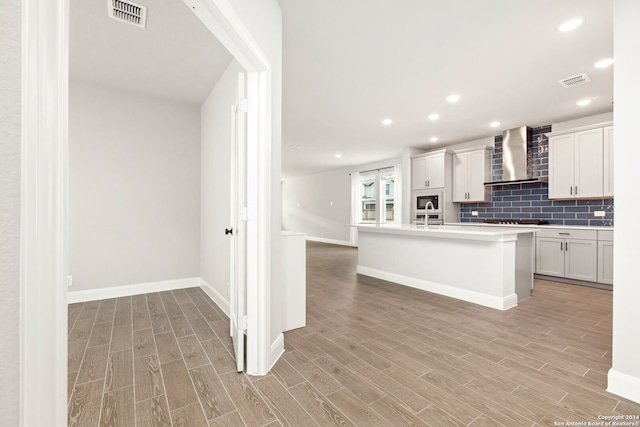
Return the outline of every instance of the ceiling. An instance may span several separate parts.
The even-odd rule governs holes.
[[[232,60],[231,54],[225,49],[182,0],[134,0],[135,4],[147,6],[147,24],[145,29],[110,18],[108,14],[108,0],[70,0],[70,78],[77,79],[195,105],[201,105]]]
[[[434,148],[500,134],[502,130],[523,125],[538,126],[613,110],[613,68],[598,69],[592,64],[598,59],[613,56],[613,0],[348,0],[278,0],[283,12],[283,82],[282,163],[283,179],[400,156],[403,147]],[[71,0],[70,77],[200,106],[232,59],[230,55],[181,0],[136,0],[147,8],[147,27],[143,29],[107,17],[107,0]],[[564,34],[555,28],[562,21],[577,14],[587,17],[583,26]],[[565,90],[557,81],[585,72],[592,82]],[[575,101],[587,97],[594,99],[588,107],[577,107]],[[444,99],[454,92],[462,98],[454,105]],[[427,115],[438,112],[440,119],[432,122]],[[385,117],[394,120],[391,126],[381,125]],[[502,122],[498,129],[488,126],[493,121]],[[428,139],[438,137],[434,144]]]
[[[613,56],[613,0],[449,0],[278,0],[283,12],[283,177],[287,178],[399,156],[403,147],[434,148],[500,134],[502,130],[525,125],[534,127],[613,110],[613,68],[597,69],[593,65],[596,60]],[[577,15],[586,16],[584,24],[573,32],[561,33],[556,28],[560,22]],[[557,81],[585,72],[593,80],[588,84],[565,89]],[[584,97],[594,98],[588,107],[577,107],[575,102]],[[455,92],[462,98],[455,104],[448,103],[444,98]],[[426,117],[433,112],[440,114],[440,120],[432,121]],[[380,122],[385,118],[393,119],[393,124],[386,127]],[[493,121],[502,122],[498,128],[488,126]],[[435,143],[428,142],[433,135],[440,139]]]

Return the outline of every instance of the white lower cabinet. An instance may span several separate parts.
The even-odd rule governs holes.
[[[564,244],[564,239],[552,238],[536,237],[536,273],[545,275],[556,276],[560,276],[564,277],[565,265],[563,248]]]
[[[550,229],[544,228],[537,233],[536,244],[536,272],[540,274],[587,281],[597,281],[597,265],[598,253],[597,232],[593,230],[584,230]]]
[[[598,231],[598,282],[606,284],[613,284],[613,231]]]
[[[597,281],[597,241],[565,239],[565,277],[579,280],[592,281]]]

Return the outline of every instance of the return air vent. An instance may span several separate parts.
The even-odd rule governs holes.
[[[591,81],[591,79],[584,73],[561,80],[558,82],[565,88],[567,88],[579,86],[587,83]]]
[[[112,18],[135,25],[144,29],[146,25],[146,7],[134,3],[129,1],[117,0],[107,0],[108,5],[109,15]]]

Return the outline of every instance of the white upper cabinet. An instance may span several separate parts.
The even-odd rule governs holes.
[[[597,128],[582,131],[549,137],[549,199],[583,199],[603,197],[603,128]]]
[[[614,196],[614,178],[613,174],[614,166],[613,168],[614,156],[614,135],[613,126],[608,126],[603,129],[603,176],[603,196],[609,198]]]
[[[442,153],[433,155],[427,157],[427,188],[443,188],[445,185],[445,153]]]
[[[490,200],[491,194],[491,188],[485,187],[484,183],[490,181],[491,167],[491,148],[487,147],[460,151],[456,151],[453,157],[453,201],[465,203],[474,202],[486,202]]]
[[[412,158],[412,190],[435,189],[445,188],[446,160],[446,152],[443,150],[435,153],[428,153]]]
[[[427,180],[427,161],[425,157],[420,157],[412,159],[412,189],[417,190],[426,188]]]

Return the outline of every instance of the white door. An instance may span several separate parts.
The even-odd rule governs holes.
[[[565,266],[564,253],[564,239],[537,237],[536,258],[536,269],[537,273],[545,275],[564,277]]]
[[[597,242],[593,240],[585,240],[565,239],[565,277],[580,280],[593,281],[597,281]]]
[[[231,228],[224,231],[230,236],[230,334],[232,338],[238,373],[244,371],[246,354],[245,339],[247,326],[246,277],[246,222],[247,218],[246,201],[246,121],[247,111],[246,88],[246,75],[240,72],[238,82],[239,103],[232,107],[231,176]]]
[[[574,198],[574,134],[567,134],[549,138],[549,199],[561,199]]]
[[[579,132],[575,134],[575,173],[574,196],[579,198],[592,197],[603,197],[603,132],[601,128],[585,131]]]
[[[486,150],[473,151],[468,153],[468,200],[477,201],[486,201],[485,197],[486,193],[484,184],[487,180],[486,175],[485,161],[486,157]]]
[[[445,185],[445,154],[443,153],[427,157],[427,188],[443,188]]]
[[[613,284],[613,241],[598,241],[598,282],[602,283]]]
[[[417,190],[427,188],[427,161],[425,157],[421,157],[412,160],[412,189]]]
[[[469,153],[458,153],[453,156],[453,202],[464,202],[467,200],[468,182],[468,163]]]
[[[614,131],[612,126],[603,128],[603,145],[603,193],[604,197],[613,197],[614,193],[613,154],[614,152]]]

